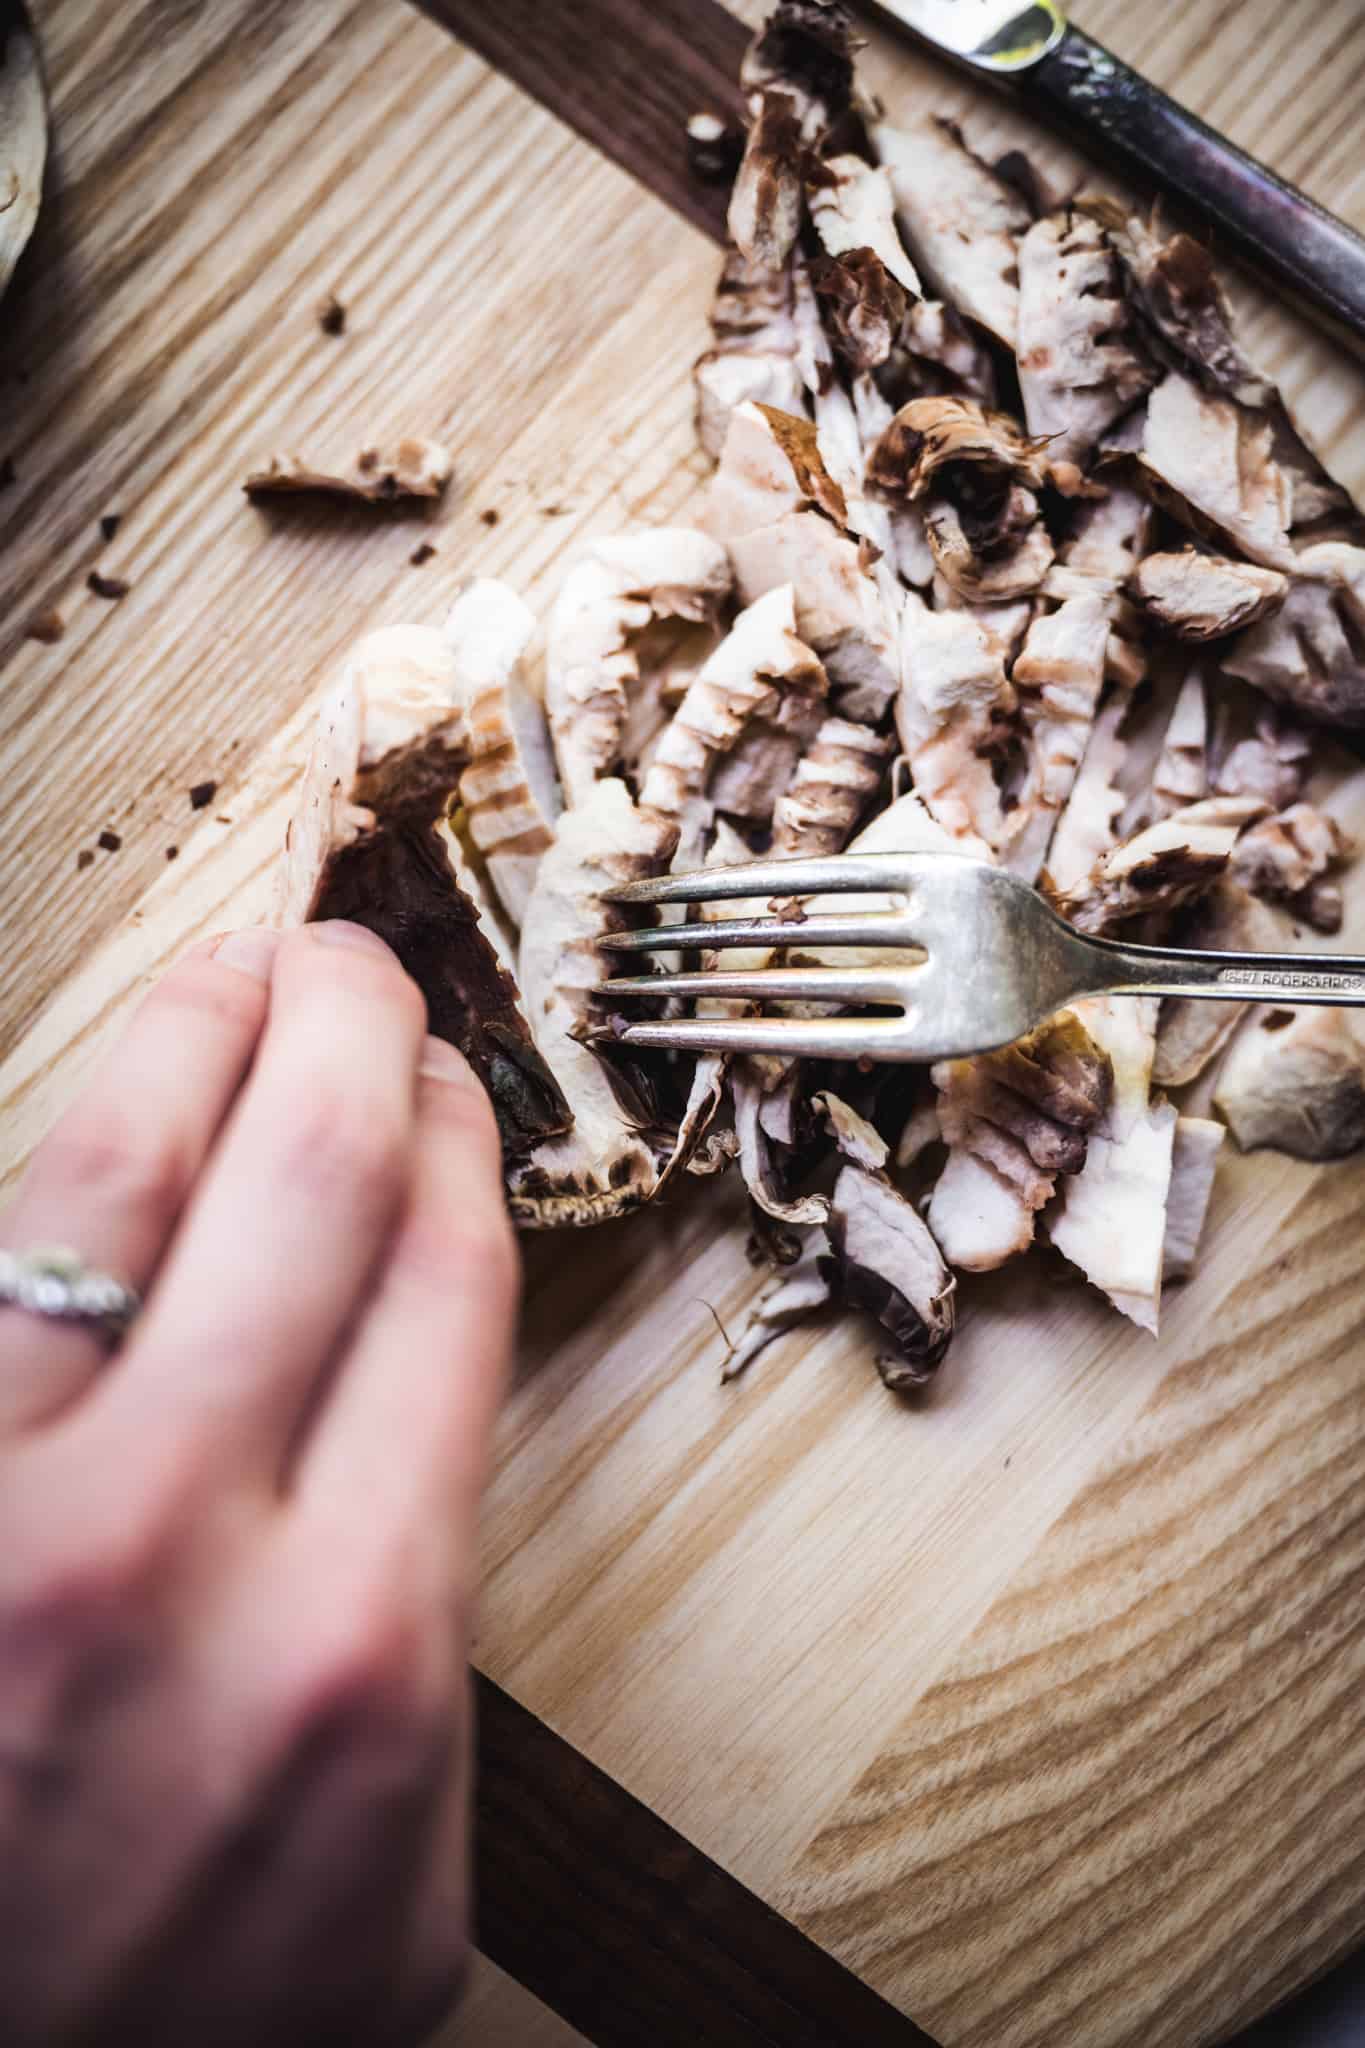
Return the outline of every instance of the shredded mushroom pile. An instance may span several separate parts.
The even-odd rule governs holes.
[[[838,0],[781,0],[745,58],[748,128],[707,346],[696,367],[698,438],[716,463],[699,526],[597,538],[570,571],[547,623],[543,692],[522,675],[535,623],[514,591],[485,579],[467,588],[444,630],[396,628],[357,651],[331,700],[290,841],[279,914],[287,921],[343,911],[380,929],[428,990],[433,1027],[467,1050],[498,1108],[512,1213],[531,1229],[621,1216],[688,1174],[739,1173],[774,1281],[726,1367],[734,1377],[783,1329],[840,1303],[877,1319],[886,1385],[911,1390],[931,1379],[952,1338],[958,1275],[992,1270],[1045,1241],[1144,1330],[1157,1330],[1164,1288],[1193,1270],[1224,1136],[1321,1160],[1365,1144],[1365,1033],[1350,1014],[1149,1000],[1082,1000],[1013,1048],[923,1069],[863,1069],[779,1058],[632,1058],[598,985],[618,963],[599,943],[629,915],[599,896],[612,883],[758,855],[948,849],[1022,874],[1084,931],[1209,948],[1294,946],[1341,929],[1354,763],[1339,735],[1365,727],[1365,522],[1240,347],[1203,245],[1080,192],[1057,197],[1015,157],[1002,176],[945,120],[895,127],[857,97],[850,16]],[[746,1007],[702,997],[700,1016]],[[798,926],[810,904],[771,905]]]

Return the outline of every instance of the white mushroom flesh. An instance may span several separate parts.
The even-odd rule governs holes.
[[[956,307],[1012,349],[1017,342],[1019,241],[1031,223],[1030,211],[1019,193],[969,150],[954,123],[931,116],[905,129],[878,121],[871,131],[876,154],[889,173],[899,222],[919,271]]]
[[[1162,1257],[1162,1283],[1187,1279],[1194,1269],[1215,1181],[1217,1163],[1226,1134],[1224,1126],[1213,1120],[1179,1115],[1175,1125]]]
[[[1365,1146],[1365,1031],[1359,1010],[1303,1007],[1290,1013],[1272,1010],[1254,1014],[1234,1043],[1220,1075],[1213,1103],[1243,1152],[1268,1146],[1304,1160],[1341,1158]]]
[[[1266,616],[1283,604],[1290,587],[1288,576],[1279,570],[1186,548],[1180,552],[1151,554],[1139,564],[1134,581],[1135,594],[1149,616],[1182,639],[1201,642],[1224,638]]]
[[[1020,240],[1017,351],[1021,395],[1030,434],[1049,437],[1052,459],[1083,464],[1104,432],[1152,385],[1155,373],[1133,345],[1116,258],[1102,227],[1090,214],[1068,208],[1034,222]]]
[[[1271,426],[1262,416],[1203,389],[1190,378],[1171,370],[1147,400],[1141,460],[1144,467],[1193,521],[1228,541],[1251,560],[1272,568],[1291,569],[1296,561],[1288,536],[1292,513],[1292,486],[1273,458]]]
[[[1158,1003],[1154,998],[1085,998],[1074,1007],[1093,1040],[1110,1056],[1115,1083],[1108,1108],[1089,1138],[1086,1162],[1080,1173],[1063,1180],[1057,1209],[1048,1222],[1051,1242],[1129,1318],[1152,1333],[1158,1328],[1164,1254],[1165,1224],[1177,1114],[1174,1105],[1149,1099]]]
[[[920,796],[938,822],[955,838],[970,837],[997,848],[1005,836],[1006,822],[988,754],[1017,701],[997,647],[975,617],[966,612],[931,612],[911,593],[902,614],[901,687],[896,706],[897,729]]]
[[[627,1210],[652,1194],[658,1177],[656,1156],[623,1112],[603,1063],[581,1036],[596,1019],[592,991],[620,967],[620,957],[601,950],[599,938],[629,922],[623,912],[600,899],[603,888],[667,871],[676,843],[675,824],[637,809],[623,783],[610,777],[596,784],[583,804],[561,814],[552,846],[542,860],[522,926],[519,961],[524,1003],[535,1041],[575,1114],[574,1130],[537,1148],[510,1184],[513,1216],[534,1228],[597,1222]]]
[[[469,758],[459,781],[459,798],[467,816],[469,835],[482,858],[503,910],[519,926],[542,858],[550,843],[559,805],[550,744],[543,709],[521,680],[520,665],[535,629],[535,616],[511,588],[493,579],[475,579],[460,596],[446,619],[443,633],[452,650],[467,723]]]
[[[569,572],[553,610],[549,626],[546,671],[546,706],[566,804],[573,806],[587,801],[597,781],[617,767],[627,718],[629,693],[640,675],[633,639],[658,615],[702,620],[713,617],[730,589],[730,571],[723,547],[693,529],[659,529],[592,543],[586,558]]]

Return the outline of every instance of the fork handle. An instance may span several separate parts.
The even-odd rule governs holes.
[[[1365,1006],[1365,958],[1333,955],[1205,952],[1125,945],[1100,938],[1089,939],[1096,977],[1091,993],[1137,993],[1257,1002],[1280,1000],[1293,1004]]]

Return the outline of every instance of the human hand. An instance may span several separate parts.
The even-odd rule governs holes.
[[[466,1953],[468,1726],[466,1659],[475,1589],[477,1510],[515,1313],[517,1266],[491,1106],[458,1052],[426,1037],[422,996],[380,941],[350,925],[316,925],[284,937],[256,930],[198,947],[151,994],[83,1097],[37,1151],[0,1241],[16,1251],[63,1243],[144,1293],[145,1309],[114,1355],[86,1328],[0,1307],[0,2037],[9,2047],[74,2039],[271,2044],[414,2039],[452,1996]]]

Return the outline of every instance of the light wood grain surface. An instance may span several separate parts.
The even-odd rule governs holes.
[[[1225,1163],[1200,1275],[1173,1299],[1159,1342],[1138,1335],[1048,1265],[966,1289],[961,1335],[934,1400],[913,1412],[887,1399],[854,1326],[784,1342],[737,1388],[721,1389],[714,1310],[733,1328],[755,1292],[737,1197],[712,1190],[589,1239],[531,1246],[526,1334],[488,1513],[480,1664],[513,1693],[951,2046],[1212,2042],[1357,1940],[1365,1928],[1365,1732],[1359,1715],[1365,1571],[1358,1482],[1365,1457],[1365,1295],[1358,1272],[1365,1166],[1313,1170],[1266,1156]],[[129,2],[116,24],[74,0],[38,10],[54,86],[61,185],[0,362],[16,484],[2,497],[5,831],[0,860],[9,961],[0,1109],[12,1169],[139,987],[193,935],[260,912],[315,689],[347,641],[382,620],[434,618],[471,571],[506,574],[542,609],[576,536],[684,511],[698,487],[685,368],[701,343],[715,250],[615,167],[403,5]],[[1363,226],[1360,113],[1365,24],[1356,5],[1089,3],[1081,23]],[[347,451],[388,426],[450,437],[458,483],[433,523],[297,511],[271,521],[240,498],[244,468],[279,447]],[[1246,293],[1255,343],[1350,482],[1365,485],[1365,380],[1287,314]],[[868,70],[892,109],[929,96],[991,138],[1029,133],[1009,110],[875,35]],[[21,639],[26,613],[55,602],[69,627],[55,648]],[[134,585],[116,606],[82,590],[95,560]],[[335,288],[352,313],[339,341],[317,331],[316,302]],[[219,780],[211,808],[190,813],[189,786]],[[76,868],[105,825],[123,844]],[[101,548],[97,517],[115,509],[124,524]],[[424,536],[440,551],[422,570],[407,559]]]
[[[483,1955],[476,1955],[463,1999],[456,2015],[432,2040],[428,2048],[592,2048],[583,2036]]]

